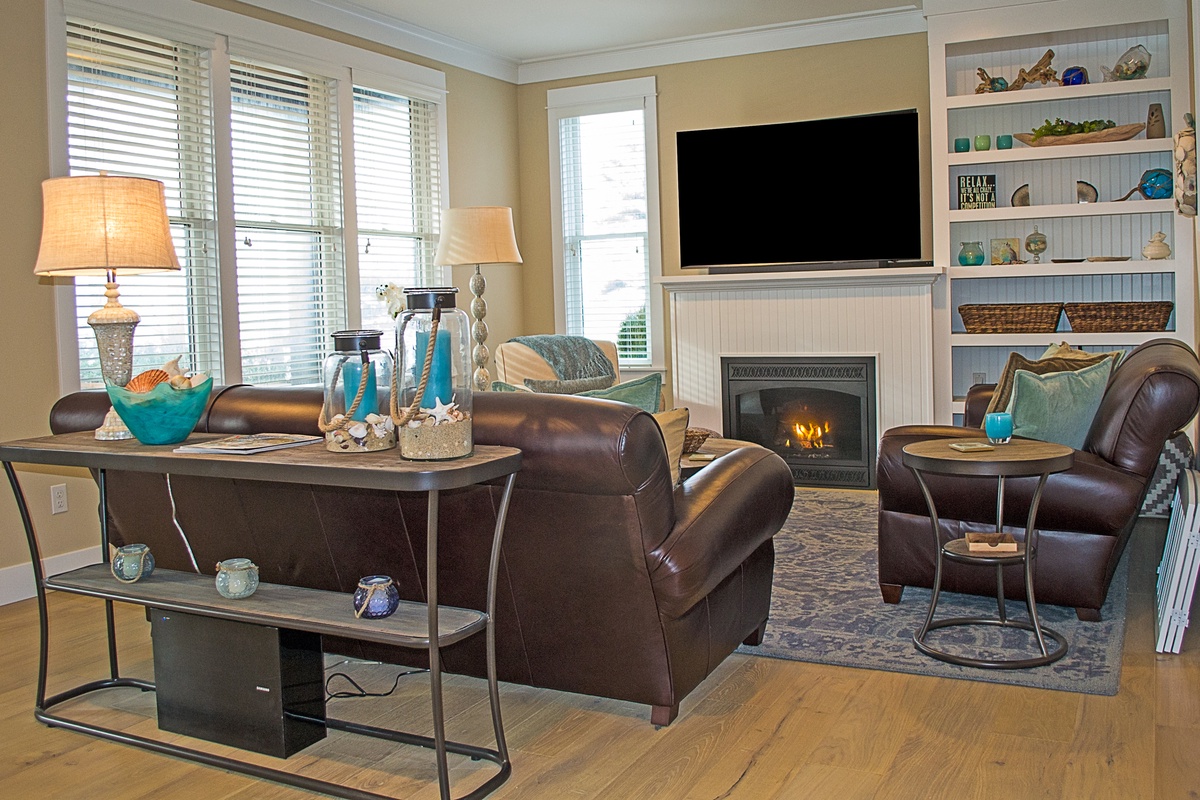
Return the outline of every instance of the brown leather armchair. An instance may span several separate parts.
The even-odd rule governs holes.
[[[1167,439],[1191,421],[1200,405],[1200,361],[1187,345],[1175,339],[1156,339],[1131,350],[1113,372],[1083,447],[1070,470],[1049,476],[1038,511],[1039,546],[1035,590],[1038,601],[1073,607],[1081,620],[1097,620],[1112,578],[1146,494],[1160,454]],[[878,533],[878,580],[884,601],[898,604],[905,586],[932,587],[935,556],[927,507],[912,472],[902,463],[902,447],[912,442],[934,438],[980,438],[979,421],[991,395],[991,386],[974,387],[967,399],[965,426],[904,426],[888,430],[881,439],[878,467],[879,510]],[[941,542],[970,532],[995,530],[995,479],[928,475],[927,480],[938,505]],[[942,590],[994,597],[994,573],[947,562],[943,567]],[[1021,540],[1036,478],[1007,481],[1004,528]],[[1009,567],[1004,575],[1007,596],[1024,599],[1024,579],[1019,568]]]
[[[774,555],[772,539],[789,514],[794,492],[790,470],[775,453],[753,444],[726,454],[676,488],[671,481],[663,440],[652,416],[621,402],[549,394],[488,392],[474,395],[475,443],[519,446],[523,456],[508,514],[497,593],[497,663],[500,680],[649,704],[653,723],[669,724],[682,699],[742,643],[758,644],[769,612]],[[263,581],[345,592],[348,601],[361,575],[390,574],[406,600],[423,600],[426,504],[424,495],[212,478],[109,472],[110,538],[116,543],[148,543],[160,567],[212,573],[218,559],[248,556],[259,566]],[[500,484],[441,493],[439,516],[439,601],[448,605],[485,610],[487,569]],[[216,433],[279,432],[314,433],[322,399],[320,388],[234,386],[217,389],[196,429]],[[54,433],[96,428],[109,404],[104,392],[82,392],[62,397],[50,414]],[[483,637],[474,637],[441,650],[447,671],[482,676],[487,672]],[[425,654],[326,637],[329,652],[418,665]]]

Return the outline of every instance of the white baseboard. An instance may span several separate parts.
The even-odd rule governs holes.
[[[0,605],[5,605],[34,597],[36,592],[33,570],[29,562],[0,568]],[[101,549],[97,546],[53,556],[43,559],[43,568],[46,574],[51,575],[101,562]]]

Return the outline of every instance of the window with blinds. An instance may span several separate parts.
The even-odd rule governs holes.
[[[67,66],[68,162],[70,175],[112,174],[154,178],[163,181],[181,271],[118,277],[122,303],[142,316],[135,336],[134,373],[181,355],[184,368],[205,371],[221,381],[220,312],[216,238],[212,116],[207,52],[189,45],[118,29],[67,21]],[[85,319],[105,302],[103,278],[76,277],[76,322],[82,387],[103,386],[95,337]]]
[[[390,332],[395,324],[376,295],[379,287],[389,283],[404,287],[436,284],[432,263],[437,247],[441,201],[441,181],[437,129],[437,109],[433,103],[361,86],[354,86],[354,154],[358,233],[359,300],[363,328]]]
[[[650,357],[646,312],[649,289],[645,132],[643,109],[570,117],[560,120],[564,289],[568,334],[617,342],[619,359],[632,363],[649,363]]]
[[[550,90],[548,97],[550,131],[554,251],[557,298],[556,321],[560,332],[615,342],[622,366],[657,366],[654,330],[659,312],[651,292],[651,277],[659,273],[655,88],[652,77]]]
[[[322,362],[331,345],[330,335],[356,317],[365,326],[391,330],[392,323],[375,291],[381,283],[428,284],[433,275],[443,178],[439,145],[445,110],[436,102],[351,83],[349,68],[334,67],[324,76],[308,57],[295,57],[306,65],[290,64],[288,55],[250,44],[254,57],[197,45],[101,23],[68,19],[66,134],[70,175],[106,173],[162,179],[182,272],[119,277],[122,303],[142,316],[134,341],[135,373],[182,355],[184,369],[208,372],[219,382],[319,384]],[[104,303],[104,280],[77,277],[75,297],[81,387],[102,386],[95,337],[85,318]],[[355,196],[346,196],[343,176],[354,169]],[[393,80],[383,71],[358,83]],[[419,92],[424,97],[437,97],[437,86]],[[217,112],[227,92],[229,113]],[[185,38],[205,40],[191,28]],[[338,114],[353,113],[349,126]],[[228,140],[229,151],[214,146]],[[174,29],[159,22],[154,30]]]
[[[320,383],[323,355],[331,348],[331,333],[345,326],[345,271],[339,231],[342,223],[340,163],[335,81],[272,65],[230,59],[233,197],[236,232],[238,311],[243,382],[255,384],[278,383],[301,384]]]

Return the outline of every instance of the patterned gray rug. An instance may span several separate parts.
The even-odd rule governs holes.
[[[1070,647],[1066,656],[1050,666],[1022,670],[990,670],[956,666],[928,657],[915,649],[911,636],[925,618],[931,591],[908,586],[899,605],[883,604],[878,590],[876,564],[877,493],[798,488],[792,512],[782,531],[775,537],[776,557],[771,616],[762,646],[738,648],[741,653],[825,664],[1011,684],[1092,694],[1115,695],[1119,685],[1128,585],[1128,564],[1123,558],[1114,577],[1100,623],[1079,623],[1072,608],[1038,604],[1042,623],[1064,635]],[[928,640],[946,650],[971,655],[1035,655],[1038,647],[1029,633],[982,626],[936,630]],[[995,616],[996,599],[943,593],[935,619],[957,616]],[[1007,611],[1011,619],[1027,619],[1024,603],[1010,601]]]

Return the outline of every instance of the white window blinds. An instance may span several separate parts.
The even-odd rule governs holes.
[[[341,184],[335,81],[280,67],[231,58],[231,79],[234,209],[236,227],[238,306],[243,381],[249,383],[320,383],[323,356],[331,347],[330,334],[346,325],[344,263],[340,242]]]
[[[658,205],[657,116],[655,78],[647,77],[547,90],[554,271],[556,295],[556,329],[560,332],[616,342],[622,366],[660,369],[663,365],[660,329],[662,313],[660,293],[652,291],[652,280],[661,274]]]
[[[358,232],[359,299],[364,329],[379,328],[389,334],[394,324],[376,295],[377,287],[391,282],[402,287],[436,284],[431,264],[437,248],[438,214],[441,204],[440,156],[438,151],[437,110],[435,104],[361,86],[354,86],[354,153]]]
[[[645,127],[643,109],[569,117],[560,120],[560,147],[564,281],[567,333],[616,342],[621,361],[648,363],[650,356],[646,317],[649,285]]]
[[[294,33],[276,35],[254,22],[268,42],[237,39],[228,58],[221,34],[163,20],[147,21],[155,35],[137,33],[126,15],[120,25],[67,18],[66,114],[61,119],[69,149],[65,163],[71,174],[113,173],[163,180],[182,272],[119,277],[123,304],[142,315],[134,340],[135,371],[154,367],[182,353],[185,368],[211,373],[217,382],[316,384],[332,332],[361,317],[363,325],[391,330],[392,323],[375,291],[378,284],[427,285],[438,272],[432,265],[443,191],[444,77],[435,71],[309,37],[324,58],[277,49],[276,39],[295,45]],[[82,388],[102,385],[95,340],[85,318],[104,303],[102,279],[76,278],[75,322]],[[344,179],[353,170],[354,192]],[[405,97],[406,86],[420,99]]]
[[[159,365],[180,354],[185,368],[206,371],[221,380],[219,300],[215,230],[212,116],[206,51],[184,44],[115,28],[69,21],[67,27],[67,68],[68,162],[70,175],[112,174],[154,178],[163,181],[181,272],[118,277],[122,303],[140,314],[142,320],[135,333],[134,372]],[[82,387],[103,386],[94,334],[86,323],[87,315],[104,304],[104,280],[76,278],[76,322]]]

